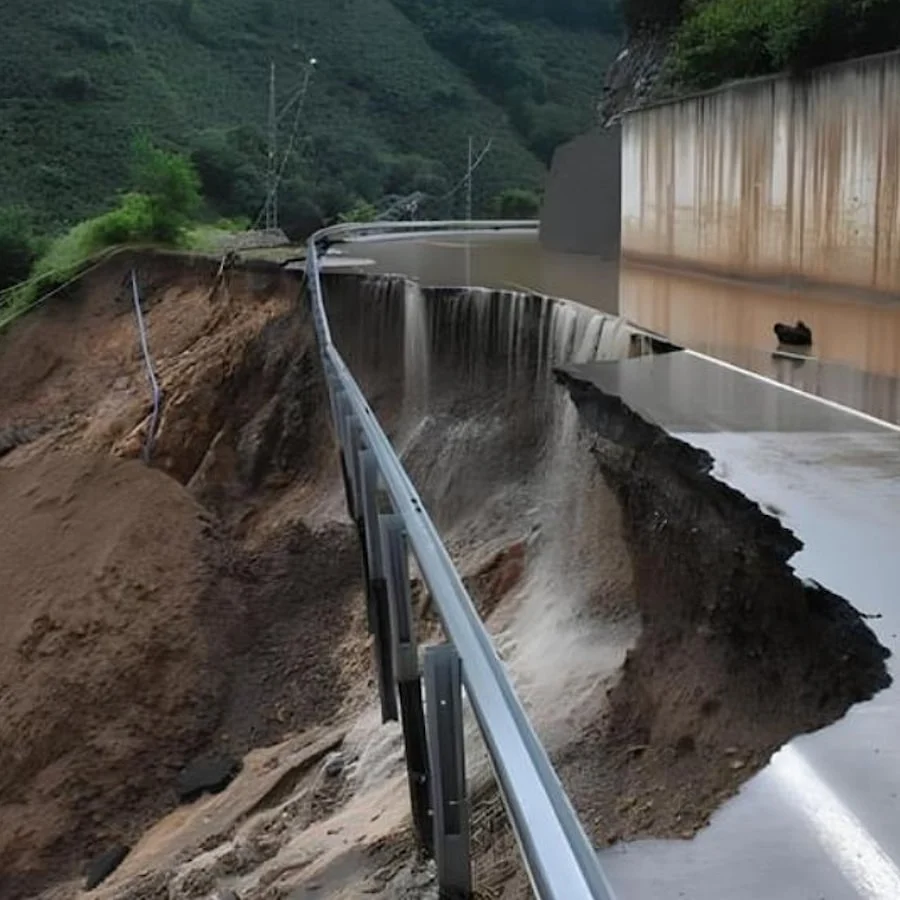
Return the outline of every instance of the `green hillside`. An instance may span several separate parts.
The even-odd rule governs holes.
[[[285,224],[292,228],[392,194],[421,190],[429,196],[427,214],[448,215],[460,211],[460,195],[451,193],[464,173],[468,134],[480,145],[493,137],[493,148],[478,173],[476,202],[482,211],[506,187],[539,188],[553,144],[590,125],[607,65],[617,45],[616,19],[605,0],[422,0],[70,0],[5,0],[6,39],[0,47],[0,207],[25,206],[39,229],[46,232],[106,208],[126,179],[130,146],[136,134],[146,132],[154,141],[191,153],[199,168],[211,214],[254,217],[262,202],[269,61],[277,63],[279,106],[298,90],[308,58],[317,58],[294,152],[285,170],[282,198]],[[289,114],[282,120],[281,141],[286,146],[294,122]]]

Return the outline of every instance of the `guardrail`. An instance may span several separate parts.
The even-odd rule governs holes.
[[[161,410],[162,394],[149,346],[149,340],[142,309],[140,292],[136,272],[132,268],[130,278],[133,304],[139,336],[140,345],[151,394],[152,405],[143,452],[143,457],[146,464],[150,464],[155,443]]]
[[[587,837],[501,663],[490,638],[418,494],[331,337],[320,276],[319,249],[342,239],[466,231],[535,229],[536,222],[435,222],[337,226],[315,234],[308,244],[307,275],[309,294],[341,457],[348,508],[359,530],[365,565],[369,627],[373,635],[383,720],[402,722],[414,821],[422,844],[434,852],[442,896],[466,897],[472,889],[462,721],[462,685],[482,736],[536,896],[542,900],[612,900],[613,893]],[[424,707],[409,587],[409,551],[414,555],[442,622],[447,644],[424,650],[425,700]]]

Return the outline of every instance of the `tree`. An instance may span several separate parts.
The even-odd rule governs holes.
[[[687,4],[688,0],[622,0],[622,12],[626,25],[631,29],[638,29],[644,27],[666,27],[677,23],[681,17],[682,10]]]
[[[60,99],[70,102],[84,102],[93,92],[93,87],[91,79],[88,73],[80,69],[64,73],[57,77],[54,84],[54,92]]]
[[[201,204],[200,183],[199,175],[189,159],[179,154],[163,150],[155,146],[144,136],[135,141],[132,168],[132,182],[135,192],[148,197],[152,218],[152,239],[173,243],[177,242]]]
[[[339,215],[339,221],[343,223],[364,223],[374,221],[378,215],[378,209],[372,204],[365,201],[360,201],[349,210]]]
[[[531,149],[545,164],[550,165],[556,148],[570,139],[579,131],[578,123],[571,110],[559,104],[548,103],[532,108],[532,126],[528,134],[528,142]]]
[[[323,225],[324,217],[322,210],[315,201],[313,189],[298,176],[282,183],[279,198],[279,224],[291,240],[303,240]]]
[[[16,207],[0,208],[0,290],[5,289],[27,278],[36,255],[35,240],[32,233],[31,224],[25,211]]]
[[[694,87],[710,87],[727,80],[787,70],[798,72],[825,63],[895,48],[900,41],[900,21],[894,0],[734,0],[706,0],[686,8],[687,14],[676,35],[675,52],[675,72],[683,84]]]

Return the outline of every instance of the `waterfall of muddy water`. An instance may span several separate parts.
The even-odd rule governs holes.
[[[618,670],[638,631],[630,600],[631,579],[627,553],[618,531],[618,510],[580,432],[577,413],[566,392],[555,384],[551,370],[563,363],[621,359],[646,349],[625,322],[580,306],[535,295],[474,289],[425,289],[404,280],[366,279],[344,284],[328,296],[335,341],[390,434],[496,640],[500,652],[543,740],[552,749],[566,742],[584,720],[600,714],[606,686]],[[369,736],[357,729],[359,762],[353,767],[359,786],[402,771],[398,730],[380,727],[374,715]],[[476,780],[484,774],[484,754],[470,724],[467,748]],[[403,372],[386,372],[382,363],[391,358],[403,361]],[[383,336],[381,347],[373,347],[371,335]]]
[[[498,644],[528,709],[551,752],[574,736],[585,716],[597,717],[606,687],[624,661],[625,652],[637,638],[638,624],[630,605],[631,580],[627,554],[618,532],[618,510],[590,453],[589,441],[581,431],[577,411],[567,395],[555,390],[550,423],[550,439],[534,479],[536,525],[532,533],[528,565],[523,582],[511,599],[508,610],[497,609]]]
[[[427,410],[429,382],[430,356],[430,336],[426,305],[419,284],[413,281],[405,281],[404,288],[404,388],[403,398],[404,408],[403,415],[406,420],[421,418]]]

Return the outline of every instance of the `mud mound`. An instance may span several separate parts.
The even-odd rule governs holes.
[[[0,468],[0,578],[5,588],[0,613],[0,871],[0,896],[24,895],[115,841],[133,840],[152,818],[174,805],[177,772],[200,754],[226,752],[238,755],[338,715],[351,680],[341,661],[359,614],[358,556],[352,527],[336,525],[320,534],[298,525],[249,553],[229,538],[183,488],[172,479],[137,462],[98,456],[55,455],[14,468]]]
[[[16,469],[0,468],[0,581],[4,585],[0,625],[0,868],[6,874],[38,872],[84,828],[96,842],[113,838],[118,816],[155,786],[170,780],[180,760],[194,752],[199,735],[215,725],[209,719],[216,705],[205,676],[210,657],[202,619],[207,529],[202,510],[174,481],[139,464],[100,457],[51,457]]]
[[[311,328],[295,279],[271,267],[216,276],[215,263],[151,254],[119,257],[90,276],[66,297],[28,317],[0,338],[0,518],[5,536],[0,557],[0,897],[24,897],[75,876],[86,860],[116,844],[133,845],[146,827],[176,804],[176,776],[186,764],[220,754],[236,756],[339,717],[365,689],[366,637],[355,529],[343,520],[324,525],[312,514],[337,482],[323,383]],[[126,283],[133,265],[138,270],[153,355],[164,393],[163,417],[151,469],[139,463],[150,402]]]

